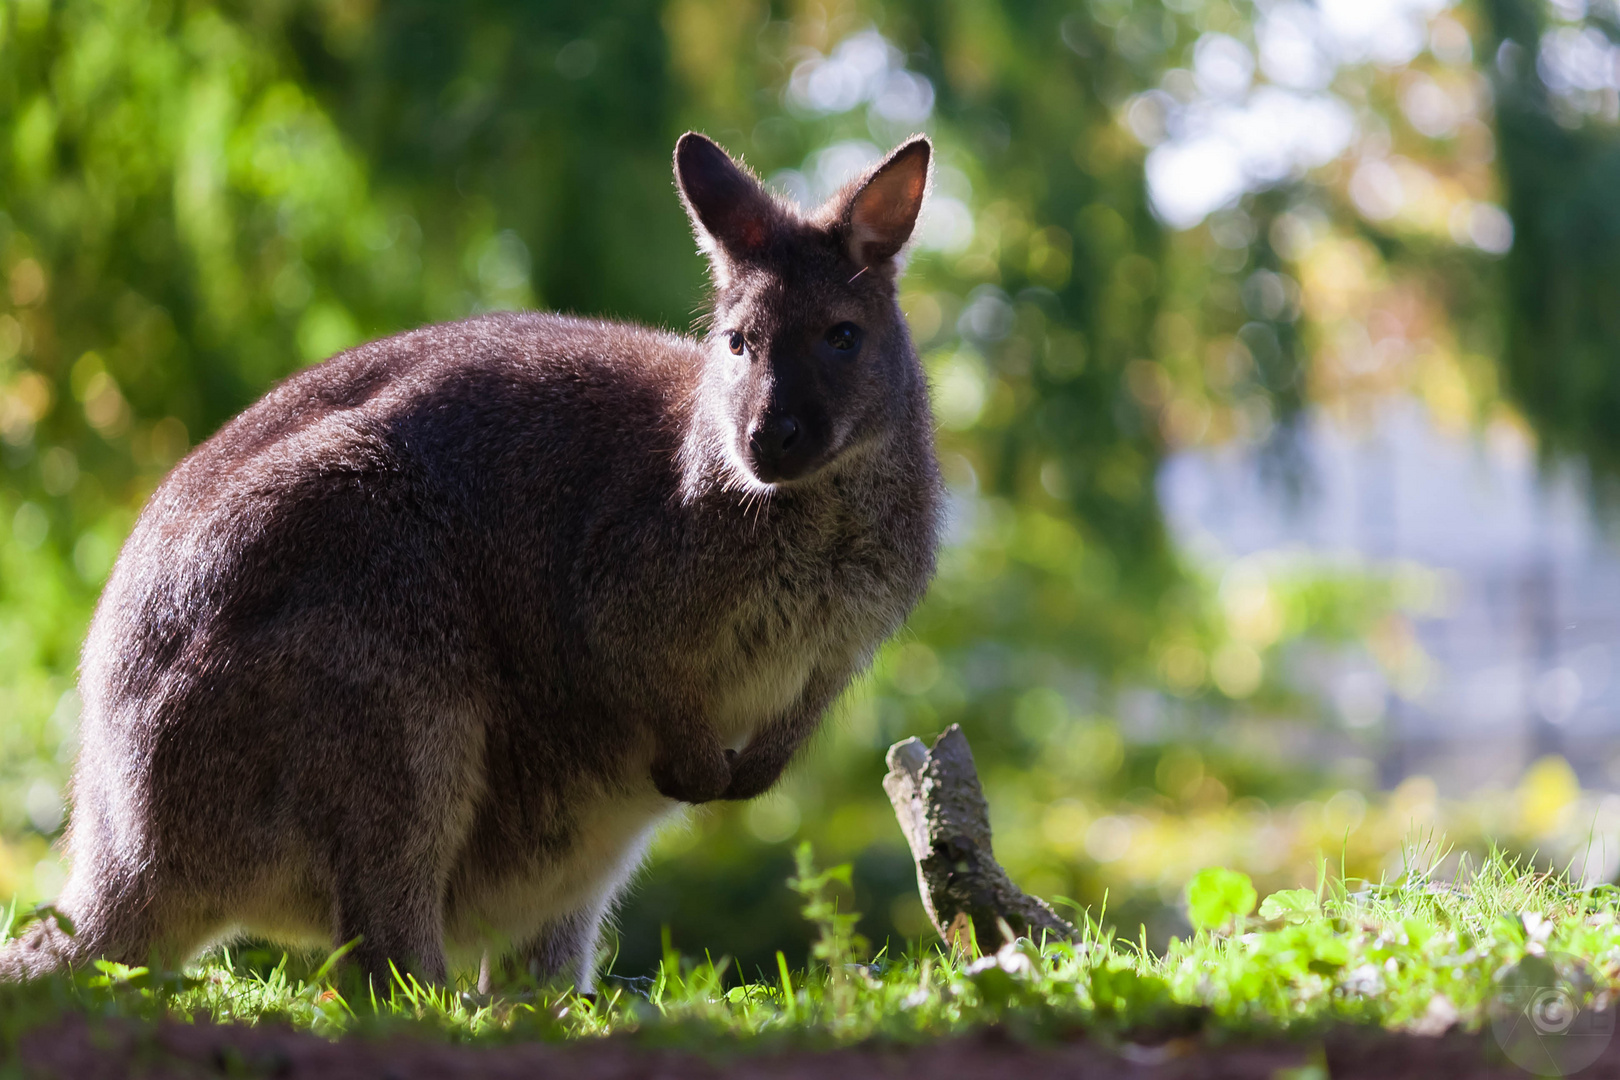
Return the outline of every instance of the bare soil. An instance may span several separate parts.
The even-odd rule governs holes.
[[[331,1041],[289,1029],[174,1023],[151,1026],[73,1016],[24,1036],[18,1048],[22,1075],[43,1080],[161,1080],[225,1076],[303,1080],[457,1080],[474,1077],[501,1080],[760,1080],[1052,1080],[1074,1078],[1150,1080],[1202,1080],[1320,1076],[1311,1066],[1325,1066],[1330,1077],[1384,1080],[1479,1077],[1522,1080],[1527,1074],[1501,1058],[1488,1036],[1454,1032],[1438,1038],[1345,1028],[1313,1041],[1218,1045],[1188,1037],[1152,1046],[1108,1046],[1086,1039],[1026,1045],[995,1028],[922,1046],[864,1046],[820,1052],[728,1053],[708,1055],[643,1047],[623,1038],[555,1045],[537,1043],[474,1047],[400,1039]],[[1620,1079],[1619,1038],[1580,1077]]]

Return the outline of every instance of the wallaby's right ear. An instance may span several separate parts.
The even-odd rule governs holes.
[[[764,250],[782,213],[756,179],[737,165],[713,140],[691,131],[681,137],[675,148],[675,171],[682,198],[700,243],[715,264],[717,274],[723,273],[722,255],[743,260]]]

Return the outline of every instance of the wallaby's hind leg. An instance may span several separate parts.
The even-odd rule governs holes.
[[[346,958],[347,966],[369,982],[373,992],[385,998],[394,984],[393,970],[429,983],[443,983],[446,973],[443,932],[442,876],[430,852],[410,851],[411,825],[400,822],[394,835],[348,823],[353,835],[346,835],[333,857],[334,901],[334,945],[357,942]]]
[[[379,698],[342,701],[335,693],[330,700],[342,702],[346,714],[327,729],[343,736],[326,744],[333,758],[320,773],[311,772],[311,788],[320,783],[319,805],[310,808],[305,819],[329,873],[334,947],[360,939],[348,956],[348,966],[369,979],[375,993],[386,994],[393,981],[392,968],[428,983],[444,983],[447,970],[444,942],[444,903],[449,872],[472,819],[472,798],[480,783],[481,753],[472,724],[449,710],[432,710]],[[433,753],[411,753],[412,746],[431,746]]]
[[[543,928],[534,938],[508,958],[504,966],[509,980],[526,978],[542,983],[558,978],[570,978],[577,993],[591,993],[594,989],[595,969],[601,924],[605,915],[605,906],[595,906],[560,917]],[[480,992],[489,992],[481,972]]]

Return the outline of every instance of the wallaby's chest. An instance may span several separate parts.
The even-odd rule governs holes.
[[[896,551],[885,551],[872,535],[849,535],[823,545],[778,551],[773,559],[737,566],[737,590],[713,627],[707,647],[694,651],[706,669],[701,676],[707,688],[709,718],[724,745],[739,750],[762,725],[796,707],[813,681],[862,667],[872,651],[904,619],[916,587],[910,580],[913,574]]]
[[[722,676],[710,703],[710,721],[724,746],[740,751],[762,724],[794,708],[813,674],[816,652],[809,648],[776,648],[747,662],[727,664],[721,669],[731,677]]]

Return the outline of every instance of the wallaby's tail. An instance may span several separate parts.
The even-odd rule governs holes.
[[[131,965],[154,963],[154,958],[176,964],[186,956],[183,947],[164,953],[155,947],[162,924],[155,917],[150,881],[137,875],[117,876],[107,871],[102,863],[89,855],[77,860],[57,902],[39,909],[16,937],[0,944],[0,981],[19,981],[81,968],[100,958]]]
[[[54,914],[50,914],[27,925],[18,936],[0,944],[0,981],[15,982],[68,970],[81,962],[86,954],[81,942],[62,928]]]

